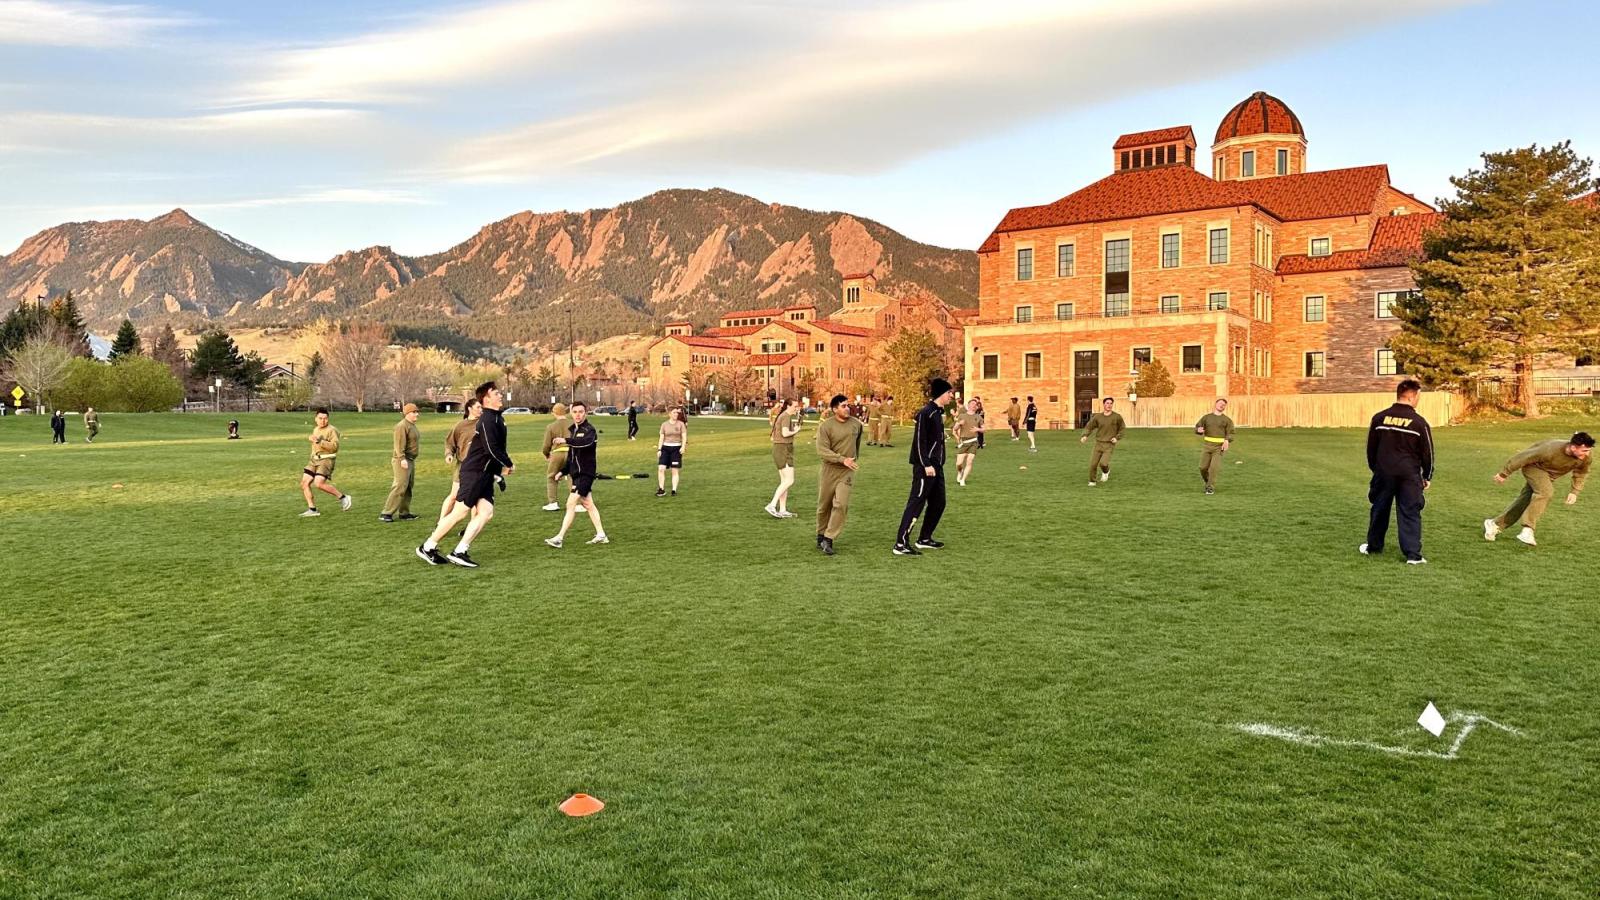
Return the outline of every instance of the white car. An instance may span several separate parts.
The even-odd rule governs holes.
[[[512,415],[531,414],[532,410],[527,407],[523,407],[519,406],[506,408],[502,411],[502,415]]]

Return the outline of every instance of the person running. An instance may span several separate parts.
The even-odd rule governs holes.
[[[1022,410],[1016,397],[1012,397],[1006,411],[1007,424],[1011,434],[1010,441],[1015,442],[1020,441],[1019,430],[1021,422]]]
[[[655,496],[661,497],[666,495],[666,472],[671,469],[671,494],[674,498],[678,491],[682,462],[682,455],[686,442],[686,424],[683,407],[674,407],[669,410],[667,418],[660,427],[658,442],[658,489]]]
[[[627,421],[628,429],[627,436],[629,441],[635,440],[639,431],[638,422],[638,409],[631,400],[628,405],[627,414]]]
[[[1037,452],[1035,436],[1038,412],[1033,396],[1029,395],[1027,399],[1027,405],[1024,412],[1023,421],[1030,447],[1029,452]]]
[[[1575,505],[1586,480],[1595,439],[1581,430],[1569,438],[1541,441],[1512,456],[1494,477],[1496,484],[1503,484],[1513,472],[1520,471],[1526,482],[1520,493],[1499,517],[1484,520],[1484,536],[1492,542],[1501,531],[1518,522],[1523,526],[1515,539],[1529,546],[1537,546],[1534,529],[1554,495],[1554,483],[1568,473],[1572,474],[1571,488],[1565,499],[1567,505]]]
[[[86,432],[86,442],[92,444],[99,431],[99,418],[98,414],[93,407],[88,407],[84,415],[84,420]]]
[[[1109,480],[1111,456],[1126,427],[1121,415],[1113,411],[1114,399],[1106,396],[1102,402],[1102,411],[1091,416],[1079,443],[1086,443],[1092,436],[1095,441],[1089,468],[1089,487]]]
[[[967,401],[964,410],[957,412],[952,428],[952,434],[957,443],[956,459],[957,463],[957,482],[959,486],[965,486],[970,476],[979,446],[979,438],[982,427],[979,423],[979,416],[977,412],[978,402],[974,397]]]
[[[1372,476],[1369,487],[1370,514],[1367,541],[1357,548],[1360,553],[1372,556],[1381,553],[1389,526],[1391,507],[1397,510],[1400,548],[1407,564],[1416,565],[1427,563],[1422,554],[1422,529],[1421,514],[1425,504],[1424,494],[1433,478],[1434,460],[1430,426],[1415,408],[1420,396],[1421,384],[1407,378],[1396,387],[1396,404],[1373,415],[1369,428],[1367,446],[1367,463]]]
[[[1209,496],[1215,493],[1216,478],[1221,469],[1222,457],[1231,445],[1235,429],[1234,421],[1224,413],[1230,403],[1222,397],[1215,401],[1213,411],[1201,417],[1195,425],[1195,433],[1202,436],[1204,442],[1200,466],[1200,472],[1204,485],[1204,493]]]
[[[954,392],[949,382],[942,378],[934,378],[929,385],[930,400],[914,417],[913,443],[907,458],[912,470],[912,484],[893,549],[894,554],[900,556],[921,555],[920,550],[944,548],[944,544],[933,537],[946,505],[946,492],[943,469],[946,460],[944,410],[953,400]],[[912,542],[911,529],[920,517],[922,522],[917,539]]]
[[[300,517],[320,517],[313,494],[313,488],[338,498],[342,510],[348,511],[353,506],[353,498],[339,490],[332,481],[336,460],[341,438],[338,430],[330,424],[329,411],[325,408],[318,408],[314,417],[316,425],[308,438],[310,445],[310,459],[303,471],[301,489],[307,508]]]
[[[815,444],[820,461],[816,543],[819,550],[826,555],[835,555],[834,542],[842,531],[846,520],[853,484],[853,474],[857,470],[862,431],[859,421],[851,417],[847,396],[837,393],[830,401],[830,414],[819,424]]]
[[[557,550],[562,547],[565,536],[575,520],[579,506],[585,508],[596,533],[587,544],[609,544],[609,539],[602,525],[600,514],[593,497],[593,483],[597,475],[597,451],[598,433],[592,423],[587,420],[587,405],[580,400],[573,403],[571,408],[572,422],[567,436],[563,439],[568,450],[567,473],[571,483],[571,490],[562,524],[558,533],[544,542]]]
[[[439,565],[447,562],[465,568],[476,568],[480,565],[469,556],[470,547],[494,516],[494,490],[502,475],[514,473],[514,463],[507,449],[507,431],[502,414],[504,396],[494,381],[479,386],[474,392],[481,410],[459,469],[460,483],[453,506],[439,521],[434,531],[415,551],[417,556],[431,565]],[[441,555],[438,550],[439,542],[465,519],[470,519],[454,550],[449,555]]]
[[[465,401],[462,420],[457,423],[448,434],[445,441],[446,453],[445,460],[452,470],[452,483],[450,491],[445,499],[440,512],[440,519],[444,518],[454,505],[460,486],[460,466],[468,451],[481,413],[481,406],[475,396]]]
[[[801,409],[797,400],[790,396],[774,406],[780,411],[773,417],[770,427],[773,460],[778,472],[779,484],[770,502],[764,509],[770,516],[781,519],[794,518],[795,514],[787,510],[787,496],[794,482],[794,447],[795,437],[800,431]]]
[[[541,452],[547,461],[545,480],[547,503],[542,507],[542,511],[559,511],[562,507],[558,497],[558,485],[566,470],[568,451],[565,441],[572,425],[566,404],[556,403],[552,408],[553,418],[544,432]]]
[[[895,402],[893,394],[889,394],[884,399],[880,409],[882,416],[881,428],[877,436],[878,445],[884,447],[893,447],[892,438],[892,431],[895,419]]]
[[[419,416],[419,410],[416,404],[408,402],[404,405],[402,419],[394,426],[391,463],[392,473],[392,486],[379,517],[383,523],[391,523],[396,520],[412,520],[419,517],[409,512],[414,485],[415,468],[420,446],[420,433],[415,424]]]

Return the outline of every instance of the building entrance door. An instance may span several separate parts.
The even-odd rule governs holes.
[[[1074,353],[1074,367],[1073,390],[1076,428],[1083,428],[1095,411],[1099,392],[1100,354],[1099,350],[1081,350]]]

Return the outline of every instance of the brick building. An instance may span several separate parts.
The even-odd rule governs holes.
[[[1384,164],[1325,171],[1308,170],[1305,130],[1285,103],[1259,91],[1229,110],[1216,130],[1208,176],[1197,165],[1195,132],[1187,126],[1123,135],[1112,145],[1113,174],[1049,204],[1010,210],[979,249],[980,310],[965,326],[966,392],[988,397],[1035,396],[1044,420],[1082,423],[1100,396],[1126,397],[1141,365],[1159,359],[1172,375],[1179,395],[1199,397],[1383,391],[1400,379],[1385,343],[1398,327],[1387,306],[1415,285],[1406,263],[1420,253],[1423,231],[1438,217],[1432,207],[1392,186]]]

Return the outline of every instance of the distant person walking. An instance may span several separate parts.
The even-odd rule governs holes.
[[[1494,477],[1496,484],[1502,484],[1515,472],[1521,472],[1526,482],[1520,493],[1499,517],[1484,520],[1485,539],[1493,541],[1500,532],[1515,523],[1523,525],[1515,539],[1529,546],[1537,546],[1534,530],[1554,495],[1554,483],[1570,472],[1572,476],[1571,488],[1565,499],[1567,506],[1576,503],[1588,475],[1595,439],[1587,433],[1579,431],[1569,438],[1541,441],[1512,456]]]
[[[866,419],[868,439],[867,446],[877,446],[882,427],[883,416],[882,411],[882,401],[875,393],[866,402]]]
[[[1022,415],[1022,410],[1018,402],[1018,398],[1012,397],[1006,412],[1007,423],[1011,434],[1011,441],[1016,442],[1020,440],[1019,431]]]
[[[817,509],[817,548],[826,555],[835,555],[834,543],[845,525],[862,438],[862,425],[851,416],[847,396],[837,393],[829,402],[830,413],[819,425],[814,443],[821,462]]]
[[[1023,418],[1023,423],[1030,446],[1030,452],[1037,452],[1035,434],[1037,422],[1038,412],[1033,396],[1026,397],[1027,402]]]
[[[315,426],[308,438],[310,446],[310,457],[307,465],[303,470],[301,489],[307,508],[300,517],[320,517],[312,491],[318,490],[338,498],[342,510],[348,511],[353,506],[353,497],[339,490],[332,481],[341,439],[340,432],[330,424],[329,411],[325,408],[319,408],[314,415]]]
[[[579,399],[571,405],[572,423],[564,442],[568,449],[567,472],[571,487],[565,514],[559,533],[545,540],[546,544],[559,550],[563,545],[564,538],[575,520],[579,507],[586,510],[596,533],[587,544],[609,544],[609,539],[602,524],[600,514],[593,496],[593,484],[597,476],[597,452],[598,432],[587,418],[587,405]]]
[[[1422,513],[1425,503],[1424,495],[1433,478],[1434,460],[1430,426],[1415,408],[1420,396],[1421,386],[1416,380],[1406,379],[1396,387],[1396,403],[1374,415],[1369,426],[1367,445],[1367,462],[1372,474],[1369,490],[1370,513],[1367,540],[1357,548],[1362,554],[1376,555],[1382,552],[1390,521],[1391,507],[1397,511],[1399,544],[1406,563],[1414,565],[1427,563],[1422,554]]]
[[[1114,398],[1104,397],[1102,403],[1102,411],[1094,414],[1087,423],[1080,444],[1094,438],[1094,444],[1089,467],[1089,487],[1109,480],[1110,466],[1112,454],[1126,427],[1122,416],[1114,411]]]
[[[545,480],[547,503],[542,507],[542,511],[558,511],[562,508],[558,495],[559,480],[565,476],[568,452],[565,440],[572,424],[566,404],[556,403],[552,408],[554,418],[547,426],[543,436],[541,452],[547,461]]]
[[[666,476],[669,469],[671,472],[671,495],[675,497],[678,490],[687,430],[684,410],[680,407],[674,407],[669,410],[667,418],[660,427],[658,441],[658,489],[655,496],[660,497],[666,495]]]
[[[1235,431],[1234,422],[1225,412],[1229,404],[1228,400],[1219,397],[1214,404],[1213,411],[1201,417],[1195,425],[1195,433],[1203,437],[1203,446],[1200,469],[1206,495],[1214,495],[1217,476],[1221,469],[1222,457],[1230,447]]]
[[[50,423],[52,434],[52,444],[66,444],[65,429],[66,422],[65,417],[60,410],[55,410],[51,418]]]
[[[480,565],[470,557],[470,547],[494,516],[494,492],[501,475],[514,473],[514,462],[507,451],[508,436],[502,413],[505,398],[494,381],[480,385],[474,392],[481,406],[481,411],[459,470],[460,483],[455,502],[448,513],[441,518],[432,534],[415,551],[417,556],[432,565],[448,563],[466,568],[476,568]],[[466,528],[454,550],[449,555],[441,555],[438,550],[439,542],[469,516]]]
[[[93,407],[88,407],[83,415],[86,432],[86,442],[92,444],[99,431],[100,424],[98,414]]]
[[[984,406],[981,397],[974,396],[972,400],[976,402],[978,419],[977,448],[981,450],[985,447],[985,430],[986,418]]]
[[[957,481],[959,486],[965,486],[970,477],[978,449],[982,426],[979,424],[978,401],[974,397],[966,402],[965,409],[957,412],[952,428],[952,434],[956,441]]]
[[[391,466],[392,470],[392,485],[379,518],[381,522],[389,523],[397,520],[412,520],[419,517],[409,512],[414,485],[416,463],[420,450],[420,433],[415,423],[419,416],[419,409],[415,403],[406,403],[403,408],[403,416],[393,429]]]
[[[893,447],[892,434],[896,414],[894,397],[891,393],[885,397],[880,408],[882,417],[881,426],[877,435],[878,446]]]
[[[639,430],[638,423],[638,409],[631,400],[628,405],[627,414],[627,421],[628,429],[627,436],[630,441],[635,440]]]
[[[464,404],[463,417],[446,436],[445,445],[446,450],[445,461],[452,469],[452,482],[450,490],[440,510],[440,520],[448,515],[454,505],[460,486],[460,467],[468,452],[481,412],[481,406],[476,397],[470,397]]]
[[[952,386],[944,378],[934,378],[927,389],[931,399],[915,415],[913,425],[913,441],[908,457],[912,472],[911,488],[892,550],[895,555],[907,556],[921,555],[920,550],[944,548],[944,544],[933,537],[946,506],[946,490],[943,468],[946,461],[944,411],[954,398]],[[920,517],[921,523],[917,538],[913,541],[910,533]]]
[[[771,420],[770,433],[773,460],[778,472],[779,484],[771,500],[764,509],[772,517],[781,519],[794,518],[795,514],[787,510],[787,497],[795,479],[794,460],[794,442],[800,428],[801,409],[797,400],[791,397],[782,400],[774,407],[780,411]]]

